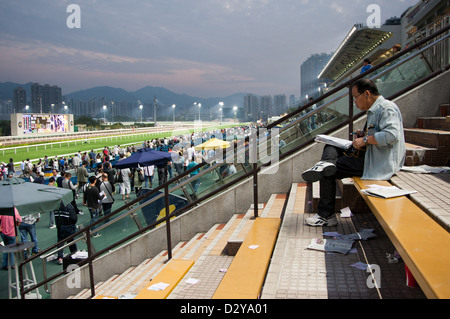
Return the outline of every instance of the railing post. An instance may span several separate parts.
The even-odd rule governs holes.
[[[171,237],[170,218],[170,213],[169,194],[169,190],[167,182],[164,188],[165,192],[165,199],[166,219],[166,231],[167,235],[168,255],[168,259],[171,260],[172,258],[172,250]]]
[[[258,218],[258,165],[259,164],[255,163],[253,165],[253,184],[254,202],[254,217],[255,219]]]
[[[349,124],[349,139],[352,140],[353,138],[352,131],[353,133],[353,115],[354,117],[353,106],[354,104],[352,91],[354,83],[355,82],[351,82],[349,85],[349,95],[348,93],[349,101],[349,116],[348,114],[349,120],[348,118]]]
[[[86,237],[87,243],[86,241],[88,253],[88,259],[89,275],[90,281],[91,297],[94,297],[95,295],[95,285],[93,269],[92,258],[91,237],[91,233],[90,228],[87,228],[86,233]]]

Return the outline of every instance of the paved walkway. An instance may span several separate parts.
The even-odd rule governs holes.
[[[450,232],[450,173],[430,174],[421,174],[406,172],[402,171],[392,178],[392,182],[397,186],[403,189],[414,190],[418,192],[410,195],[411,200],[415,202],[420,207],[425,211],[448,231]]]
[[[287,207],[286,213],[272,261],[263,290],[262,298],[266,299],[336,299],[340,298],[373,299],[402,299],[425,298],[420,288],[410,288],[405,285],[404,263],[389,264],[385,253],[392,254],[395,250],[392,244],[373,214],[354,212],[353,218],[344,218],[338,217],[339,224],[335,227],[316,228],[305,225],[305,219],[312,214],[305,214],[306,185],[298,184],[297,188],[291,191],[290,199],[295,198]],[[312,238],[332,238],[323,236],[323,232],[337,232],[341,234],[351,234],[363,229],[373,229],[377,237],[363,242],[355,242],[353,251],[346,255],[310,250],[306,248],[310,243]],[[380,266],[380,279],[381,283],[379,288],[370,288],[367,283],[371,281],[370,273],[350,266],[359,262],[365,264],[374,264]]]

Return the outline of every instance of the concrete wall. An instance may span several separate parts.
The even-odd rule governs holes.
[[[189,241],[196,233],[209,231],[215,224],[228,222],[234,213],[246,213],[253,201],[253,178],[240,183],[233,188],[207,201],[196,207],[189,212],[171,221],[171,233],[173,246],[182,241]],[[121,273],[130,267],[138,265],[147,258],[151,258],[167,248],[165,227],[160,227],[132,241],[128,244],[113,251],[94,262],[94,277],[97,282],[106,280],[115,274]],[[267,202],[273,193],[288,193],[292,184],[304,182],[301,177],[301,173],[319,160],[322,153],[323,144],[316,143],[285,159],[276,166],[264,169],[258,177],[258,196],[260,204]],[[432,116],[437,112],[439,104],[448,102],[449,95],[450,71],[438,78],[418,88],[411,93],[396,100],[403,113],[405,123],[405,127],[414,127],[417,116]],[[51,295],[52,299],[63,298],[76,294],[82,289],[70,289],[67,284],[68,276],[54,282],[51,286]],[[81,269],[81,288],[89,288],[89,279],[87,266]],[[333,135],[342,138],[348,138],[348,128],[342,128]],[[364,126],[365,117],[355,123],[356,128]]]
[[[412,128],[416,126],[418,116],[419,117],[434,117],[438,112],[440,104],[445,104],[449,103],[450,97],[450,71],[447,72],[420,86],[411,92],[402,96],[395,100],[400,109],[401,109],[405,128]]]

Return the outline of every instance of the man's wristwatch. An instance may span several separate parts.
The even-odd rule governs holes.
[[[368,142],[368,136],[366,136],[363,138],[363,141],[367,146]]]

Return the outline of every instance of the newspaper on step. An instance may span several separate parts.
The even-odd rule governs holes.
[[[326,135],[317,135],[315,139],[316,142],[319,142],[335,146],[345,150],[347,150],[352,147],[353,142],[351,141],[335,137]]]
[[[317,238],[313,238],[310,243],[307,247],[307,249],[316,250],[326,252],[333,252],[340,253],[346,255],[352,248],[354,241],[352,240],[343,240],[345,239],[339,240],[327,239]]]

